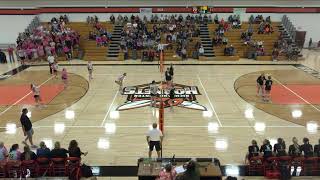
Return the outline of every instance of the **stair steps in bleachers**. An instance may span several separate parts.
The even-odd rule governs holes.
[[[200,31],[200,35],[199,35],[201,42],[202,45],[204,49],[204,56],[207,57],[214,57],[215,55],[213,50],[212,39],[211,39],[209,30],[207,24],[201,24],[199,27]]]
[[[113,29],[112,38],[110,43],[109,44],[107,56],[108,61],[109,60],[118,60],[118,58],[120,51],[121,31],[122,33],[123,27],[122,25],[115,25]]]

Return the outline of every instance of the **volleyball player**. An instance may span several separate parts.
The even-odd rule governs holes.
[[[271,80],[271,76],[268,76],[268,78],[265,82],[265,95],[263,100],[269,102],[270,100],[270,95],[272,87],[273,81]]]
[[[118,77],[118,79],[114,82],[119,85],[119,91],[122,95],[123,93],[123,89],[122,91],[123,85],[123,81],[125,78],[127,74],[125,73],[122,74],[122,75]]]
[[[66,69],[64,68],[63,67],[61,74],[61,78],[64,84],[64,88],[65,90],[68,86],[68,74]]]
[[[39,106],[41,101],[40,92],[40,88],[34,84],[31,84],[31,89],[33,93],[36,104],[36,106]]]
[[[168,87],[171,87],[172,81],[172,76],[170,72],[170,70],[168,67],[167,70],[165,72],[165,77],[166,83]]]
[[[171,110],[173,110],[174,101],[175,97],[175,89],[172,85],[170,88],[169,95],[169,99],[170,97],[169,102]]]
[[[91,61],[88,61],[87,67],[89,75],[89,80],[93,79],[92,75],[93,69],[93,65]]]
[[[257,78],[256,83],[257,81],[257,96],[262,96],[263,98],[264,94],[264,83],[266,79],[265,80],[265,76],[264,73],[260,73],[262,74]]]
[[[58,75],[58,67],[59,67],[57,62],[55,61],[52,65],[52,67],[51,68],[55,76],[56,79]]]
[[[150,85],[150,90],[151,102],[150,106],[151,104],[151,107],[155,107],[156,103],[156,97],[158,89],[158,87],[155,81],[153,80],[151,84]]]

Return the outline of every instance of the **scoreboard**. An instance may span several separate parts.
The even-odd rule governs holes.
[[[207,6],[196,6],[198,7],[193,7],[193,13],[196,14],[204,14],[211,13],[209,7]]]

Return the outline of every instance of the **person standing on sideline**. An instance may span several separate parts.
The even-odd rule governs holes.
[[[271,89],[273,82],[271,79],[271,76],[268,76],[268,78],[265,82],[265,92],[264,101],[269,102],[270,100]]]
[[[49,54],[47,58],[48,64],[49,62],[50,74],[54,73],[53,72],[52,65],[54,64],[55,60],[54,56],[50,54]]]
[[[34,132],[32,126],[32,124],[28,116],[27,115],[28,111],[27,108],[24,108],[22,111],[22,116],[21,114],[20,120],[24,134],[24,136],[26,136],[25,140],[21,142],[26,145],[27,145],[26,141],[29,140],[30,143],[32,148],[36,148],[38,147],[33,144],[33,137],[32,139]]]
[[[91,61],[88,61],[87,67],[89,75],[89,80],[93,79],[92,75],[93,69],[93,65]]]
[[[61,74],[61,78],[64,84],[64,89],[66,89],[68,85],[68,74],[66,68],[63,68]]]
[[[263,98],[264,94],[264,86],[263,88],[264,83],[265,79],[266,81],[264,73],[260,73],[262,74],[257,78],[256,83],[257,81],[257,96],[262,96]]]
[[[162,144],[163,136],[162,132],[158,129],[157,128],[157,123],[153,123],[152,125],[153,129],[148,132],[147,135],[147,142],[149,146],[149,158],[151,158],[154,147],[156,148],[158,158],[160,158],[160,152],[162,148],[161,146]]]
[[[38,107],[39,106],[41,101],[40,92],[40,87],[36,86],[35,84],[31,84],[31,89],[34,95],[34,98],[36,103],[36,107]]]
[[[153,80],[151,84],[150,85],[150,90],[151,104],[150,103],[151,107],[155,107],[156,105],[156,97],[158,89],[158,87],[155,81]]]
[[[14,56],[14,52],[13,54],[14,48],[12,46],[8,46],[8,49],[7,49],[9,57],[10,63],[13,63],[15,61]]]
[[[119,85],[119,91],[122,95],[123,91],[122,89],[123,87],[123,81],[125,78],[127,74],[125,73],[122,74],[122,75],[118,77],[118,79],[114,82]]]

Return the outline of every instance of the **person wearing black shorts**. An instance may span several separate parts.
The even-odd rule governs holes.
[[[265,76],[263,72],[257,79],[256,81],[257,83],[257,96],[262,96],[263,98],[264,94],[264,86],[263,88],[264,83],[265,79],[266,81]]]
[[[271,76],[268,76],[268,78],[265,82],[265,95],[263,100],[269,102],[270,100],[270,95],[273,82],[271,79]]]
[[[168,67],[167,70],[165,72],[165,79],[168,87],[170,87],[172,83],[172,76],[170,72],[170,70]]]
[[[152,150],[153,152],[154,148],[156,149],[158,158],[160,158],[161,153],[160,153],[162,148],[161,146],[163,138],[163,136],[162,132],[158,129],[157,128],[157,123],[153,123],[152,125],[153,129],[148,132],[147,135],[147,142],[149,146],[149,158],[151,158],[152,154]]]
[[[173,86],[170,90],[169,95],[169,99],[170,97],[169,103],[172,111],[173,109],[174,102],[175,96],[175,89]]]

